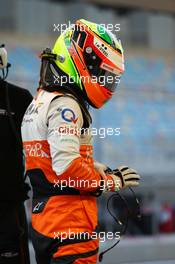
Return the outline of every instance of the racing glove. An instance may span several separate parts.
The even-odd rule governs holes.
[[[137,172],[137,171],[126,166],[120,166],[120,167],[114,170],[110,170],[109,167],[106,171],[106,174],[109,174],[112,178],[114,182],[114,185],[112,189],[108,191],[118,191],[122,189],[124,189],[128,187],[132,187],[140,185],[139,184],[140,177]]]

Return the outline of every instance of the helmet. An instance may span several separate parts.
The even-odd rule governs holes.
[[[53,78],[63,85],[63,83],[71,84],[76,93],[82,93],[89,104],[96,108],[100,108],[104,103],[110,99],[115,91],[120,78],[124,71],[124,59],[122,46],[120,41],[109,31],[104,26],[92,23],[83,19],[80,19],[73,25],[63,32],[58,38],[52,50],[53,51],[47,49],[41,56],[44,63],[42,69],[42,81],[44,81],[46,85],[53,83]],[[60,75],[62,78],[60,81]]]

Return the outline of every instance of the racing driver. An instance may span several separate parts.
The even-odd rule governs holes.
[[[139,176],[136,171],[125,166],[118,167],[113,175],[105,173],[107,167],[93,160],[92,136],[90,132],[91,118],[89,111],[89,106],[99,109],[113,96],[119,79],[124,71],[124,60],[121,42],[109,31],[103,26],[80,19],[59,36],[52,50],[48,48],[41,54],[41,62],[40,81],[37,95],[26,111],[22,126],[22,135],[26,161],[26,170],[33,188],[32,228],[31,232],[33,245],[35,250],[37,264],[95,264],[97,260],[99,241],[91,236],[97,229],[97,208],[96,201],[97,197],[104,192],[116,192],[123,188],[139,185]]]

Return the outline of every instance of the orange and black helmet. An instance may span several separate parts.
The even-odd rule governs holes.
[[[104,26],[81,19],[72,26],[63,32],[58,38],[53,48],[50,52],[44,52],[42,55],[42,59],[48,59],[49,75],[45,80],[46,83],[53,79],[63,85],[66,83],[74,83],[74,89],[78,89],[84,94],[85,98],[93,107],[98,108],[102,107],[112,96],[115,91],[121,76],[124,72],[124,60],[123,49],[120,41],[108,30]],[[60,77],[60,70],[64,74]]]

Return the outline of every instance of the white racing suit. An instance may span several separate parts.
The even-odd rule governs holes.
[[[92,141],[92,137],[88,129],[82,133],[82,129],[84,125],[84,115],[79,103],[72,95],[63,95],[56,92],[48,92],[40,89],[37,96],[28,108],[23,119],[22,130],[22,136],[26,160],[26,170],[31,182],[33,191],[32,230],[32,239],[38,264],[60,263],[65,264],[96,263],[98,248],[98,238],[93,238],[90,236],[96,232],[97,224],[97,211],[96,198],[93,194],[99,192],[101,177],[94,167]],[[103,179],[106,185],[110,176]],[[84,238],[79,236],[84,233]]]

